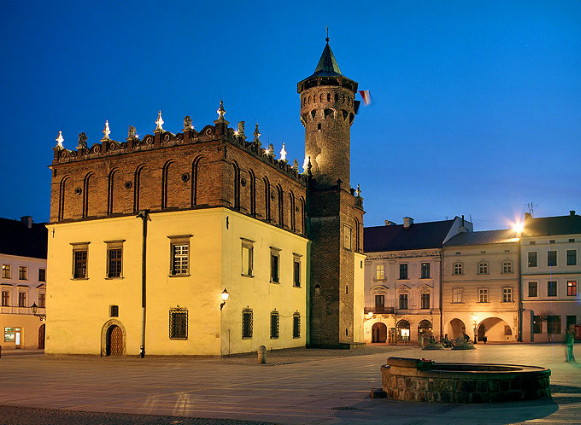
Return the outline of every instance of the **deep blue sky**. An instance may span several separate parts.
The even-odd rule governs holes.
[[[223,98],[231,126],[244,119],[249,133],[258,121],[264,142],[286,143],[290,159],[304,160],[304,132],[300,120],[296,83],[312,73],[323,49],[326,25],[330,28],[331,45],[343,73],[371,92],[374,103],[361,109],[352,128],[352,185],[361,184],[365,201],[365,226],[382,224],[386,218],[401,224],[403,215],[422,221],[441,220],[463,214],[473,219],[476,231],[507,227],[506,220],[522,214],[532,201],[536,216],[564,215],[581,208],[581,1],[515,1],[297,1],[102,1],[89,4],[77,1],[37,1],[3,0],[0,18],[0,106],[1,184],[0,217],[13,218],[32,214],[36,222],[48,221],[52,151],[59,130],[63,131],[66,148],[75,148],[79,132],[87,132],[90,145],[101,138],[105,120],[109,120],[113,139],[124,141],[129,125],[135,125],[140,136],[153,132],[158,109],[163,110],[164,129],[180,132],[184,115],[191,115],[197,130],[214,121],[219,100]]]

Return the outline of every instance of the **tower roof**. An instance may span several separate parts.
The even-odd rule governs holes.
[[[319,61],[315,71],[312,76],[342,76],[342,74],[335,57],[330,47],[328,42],[327,42]]]

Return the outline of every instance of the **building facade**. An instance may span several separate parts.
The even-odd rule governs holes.
[[[299,173],[297,162],[290,166],[283,152],[277,160],[272,145],[263,149],[257,125],[252,140],[246,138],[244,122],[231,129],[221,103],[216,122],[196,132],[189,117],[184,118],[183,131],[175,134],[164,129],[160,112],[154,132],[139,139],[131,126],[126,141],[112,141],[107,123],[102,140],[89,146],[83,132],[74,151],[63,148],[61,135],[54,150],[48,266],[51,271],[51,293],[46,305],[50,312],[46,352],[106,355],[223,355],[253,351],[262,345],[270,349],[304,346],[336,346],[361,342],[363,309],[362,198],[344,182],[331,182],[336,150],[347,163],[336,164],[343,180],[349,172],[349,141],[356,84],[335,72],[336,61],[327,43],[315,74],[299,83],[301,98],[301,119],[306,129],[306,156],[312,159],[306,173]],[[310,141],[317,139],[316,153]]]
[[[493,230],[458,234],[443,245],[442,289],[443,333],[450,339],[461,338],[465,334],[477,342],[516,342],[519,338],[519,239],[514,230]]]
[[[522,274],[521,281],[523,317],[523,342],[555,342],[564,340],[566,330],[576,325],[581,325],[581,303],[578,286],[581,281],[581,267],[579,254],[581,250],[581,216],[575,214],[572,210],[568,216],[535,218],[525,214],[524,226],[521,239],[521,266]]]
[[[46,290],[46,268],[47,230],[43,224],[34,224],[31,217],[24,217],[19,221],[0,218],[0,290],[1,294],[0,313],[0,328],[3,332],[2,349],[43,349],[45,344]]]
[[[422,342],[425,338],[442,336],[441,325],[441,289],[442,245],[448,240],[460,232],[472,231],[472,224],[458,217],[452,220],[424,223],[414,223],[410,217],[405,217],[402,226],[388,221],[385,226],[365,227],[365,250],[367,257],[365,268],[365,342],[412,343]]]

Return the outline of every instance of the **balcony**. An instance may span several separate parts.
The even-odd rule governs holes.
[[[376,306],[374,307],[365,307],[364,312],[366,314],[372,312],[370,313],[377,314],[395,314],[395,309],[394,307]]]

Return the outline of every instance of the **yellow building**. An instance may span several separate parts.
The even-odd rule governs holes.
[[[349,347],[363,341],[363,201],[358,192],[336,179],[335,172],[345,181],[349,172],[349,128],[354,119],[354,96],[357,84],[324,64],[337,64],[327,44],[315,73],[300,83],[302,120],[306,130],[306,156],[311,158],[312,140],[318,133],[331,135],[318,144],[316,161],[300,174],[296,160],[292,166],[283,153],[276,159],[273,146],[263,149],[257,124],[251,140],[247,140],[243,121],[234,130],[225,119],[225,109],[221,102],[216,122],[196,131],[189,116],[184,118],[183,131],[175,134],[164,129],[160,112],[154,132],[139,139],[131,126],[125,142],[113,140],[107,123],[101,141],[88,146],[86,134],[80,133],[76,150],[65,149],[61,133],[54,148],[48,264],[51,290],[47,300],[48,319],[46,353],[109,355],[223,355],[254,351],[264,344],[268,350],[304,346]],[[322,100],[310,106],[314,95]],[[327,167],[338,157],[336,167]]]

